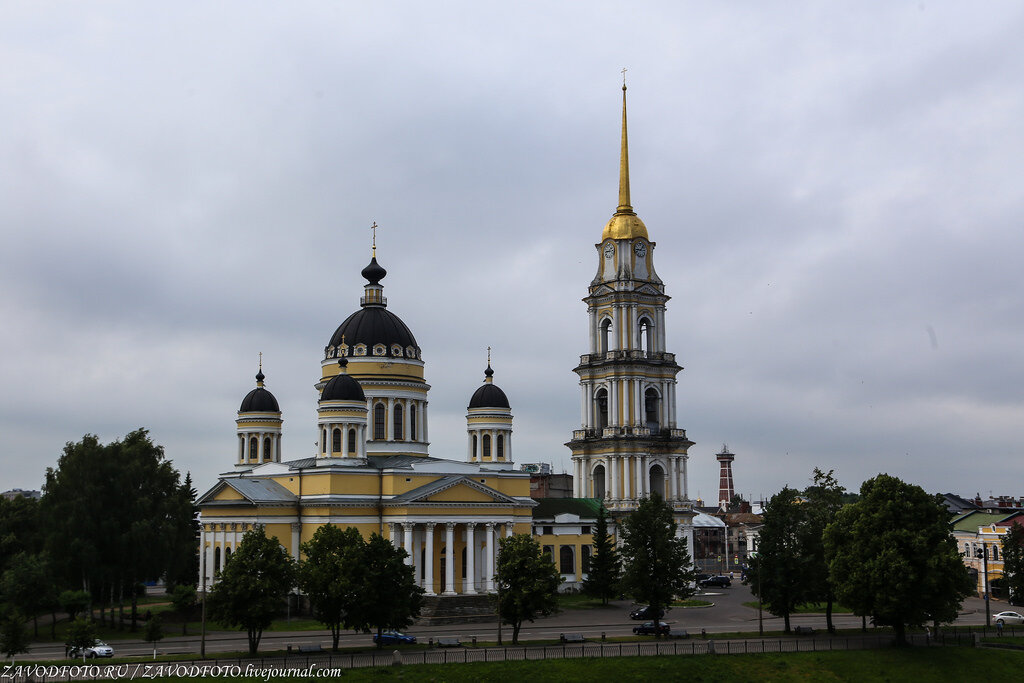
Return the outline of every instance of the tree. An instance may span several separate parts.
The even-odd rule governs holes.
[[[298,586],[308,596],[316,618],[331,630],[333,649],[337,650],[341,629],[346,626],[346,616],[355,609],[360,599],[360,591],[365,572],[362,549],[364,544],[360,533],[352,527],[342,530],[330,523],[318,528],[310,540],[299,547],[304,557],[298,568]]]
[[[11,605],[22,614],[31,615],[33,620],[34,636],[38,638],[38,613],[53,602],[53,581],[48,570],[47,563],[42,557],[21,552],[12,559],[0,578],[0,590]]]
[[[802,555],[801,541],[806,513],[805,506],[798,501],[799,492],[786,486],[771,498],[765,508],[762,518],[763,523],[759,533],[757,562],[748,569],[746,581],[751,587],[753,593],[770,612],[784,618],[784,632],[790,632],[790,616],[805,596],[804,587],[807,567],[813,560]]]
[[[1024,525],[1018,522],[1013,522],[1002,539],[1003,576],[1009,592],[1008,597],[1011,604],[1024,604]]]
[[[240,544],[218,576],[218,580],[208,597],[211,617],[229,627],[235,627],[247,630],[250,655],[256,653],[264,629],[268,627],[279,610],[287,594],[295,584],[295,567],[287,552],[278,542],[276,538],[268,538],[262,525],[245,533]]]
[[[126,593],[132,603],[132,627],[134,631],[137,615],[136,586],[143,581],[160,579],[181,554],[194,555],[193,508],[179,481],[179,474],[164,457],[163,448],[153,443],[145,429],[138,429],[120,440],[103,446],[94,435],[86,435],[80,443],[67,443],[56,469],[48,469],[40,511],[47,530],[46,545],[56,562],[54,570],[66,585],[82,586],[101,607],[101,621],[104,617],[103,606],[117,602],[122,604]],[[185,535],[181,528],[186,527],[191,539],[187,549],[175,541]]]
[[[182,619],[182,635],[186,635],[189,617],[197,602],[197,594],[196,587],[192,585],[179,584],[174,587],[171,595],[172,603],[174,609]]]
[[[517,534],[500,540],[495,579],[499,586],[498,605],[501,621],[513,627],[513,644],[518,643],[518,637],[523,620],[532,622],[537,616],[547,616],[558,610],[557,591],[562,579],[551,558],[544,554],[538,542],[529,535]]]
[[[404,562],[408,554],[375,532],[363,548],[363,580],[360,592],[359,609],[349,616],[352,621],[351,627],[365,631],[376,630],[378,638],[378,649],[382,645],[380,637],[384,629],[403,629],[408,627],[419,614],[422,602],[423,589],[416,584],[414,568]]]
[[[838,512],[843,506],[843,495],[846,491],[833,476],[833,469],[825,473],[815,467],[813,477],[813,485],[804,490],[805,503],[803,504],[804,522],[798,534],[799,554],[806,562],[805,569],[807,574],[803,577],[805,598],[808,602],[826,602],[826,617],[827,629],[831,634],[835,629],[832,619],[832,613],[835,596],[834,589],[829,578],[828,563],[826,563],[823,537],[825,528],[834,521]]]
[[[161,620],[160,614],[155,614],[147,621],[144,631],[144,638],[145,642],[152,643],[154,650],[154,659],[156,655],[156,643],[163,639],[164,635]]]
[[[929,621],[949,622],[954,620],[964,598],[972,592],[973,584],[949,529],[949,513],[938,497],[929,495],[922,489],[886,474],[880,474],[862,484],[859,502],[843,508],[825,531],[825,548],[832,581],[838,600],[859,615],[872,615],[875,623],[893,627],[897,644],[905,644],[906,626],[922,626]]]
[[[67,628],[65,637],[66,651],[70,652],[77,649],[82,654],[83,662],[85,658],[85,649],[94,645],[96,638],[96,629],[94,623],[83,618],[78,618],[71,622]]]
[[[68,615],[69,620],[73,622],[79,614],[85,611],[88,607],[90,600],[89,592],[82,590],[73,591],[67,590],[60,593],[58,597],[58,601],[60,605]]]
[[[583,583],[583,591],[587,594],[602,600],[602,604],[607,605],[610,599],[614,598],[617,592],[621,571],[621,561],[612,536],[608,531],[607,512],[604,506],[600,505],[598,512],[593,539],[594,552],[591,556],[587,576]]]
[[[18,613],[11,613],[0,625],[0,652],[13,661],[14,656],[20,653],[25,653],[29,651],[30,642],[24,619]]]
[[[17,496],[11,499],[0,498],[0,575],[6,570],[11,559],[20,553],[35,554],[42,550],[43,535],[40,530],[39,500],[25,496]]]
[[[649,498],[642,498],[636,510],[625,518],[622,527],[622,556],[624,568],[621,581],[622,588],[637,601],[650,605],[652,612],[656,614],[669,606],[674,598],[686,599],[695,593],[695,573],[687,547],[687,539],[676,536],[677,526],[674,521],[672,509],[656,492]]]

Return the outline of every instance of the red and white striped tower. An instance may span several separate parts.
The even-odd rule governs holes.
[[[716,457],[720,465],[719,506],[721,511],[726,511],[734,495],[734,485],[733,480],[732,465],[735,455],[729,452],[727,445],[723,444],[722,451]]]

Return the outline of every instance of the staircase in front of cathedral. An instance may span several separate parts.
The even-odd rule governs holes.
[[[420,617],[416,622],[417,626],[492,622],[497,620],[495,601],[493,597],[485,594],[478,595],[424,596]]]

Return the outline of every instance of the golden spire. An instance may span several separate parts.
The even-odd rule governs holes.
[[[376,230],[378,227],[375,221],[370,227],[373,232],[372,243],[372,257],[375,258],[375,252],[376,248],[375,244]]]
[[[631,205],[629,178],[628,146],[627,125],[625,67],[623,72],[623,87],[622,122],[619,179],[619,192],[618,205],[615,213],[604,229],[602,236],[602,241],[606,239],[628,239],[640,237],[649,239],[645,225],[636,215]]]

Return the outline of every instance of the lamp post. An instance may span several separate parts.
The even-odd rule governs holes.
[[[761,586],[762,576],[760,555],[758,552],[757,557],[758,598],[758,609],[759,631],[759,635],[763,637],[763,623],[762,600],[762,593]]]
[[[990,603],[990,588],[988,580],[988,570],[987,566],[988,554],[988,547],[983,541],[980,550],[980,555],[983,561],[983,596],[985,604],[986,622],[986,628],[991,628]]]
[[[202,579],[202,594],[201,625],[201,644],[200,651],[201,659],[205,659],[206,639],[206,600],[207,596],[206,589],[206,576],[205,567],[204,567]]]

